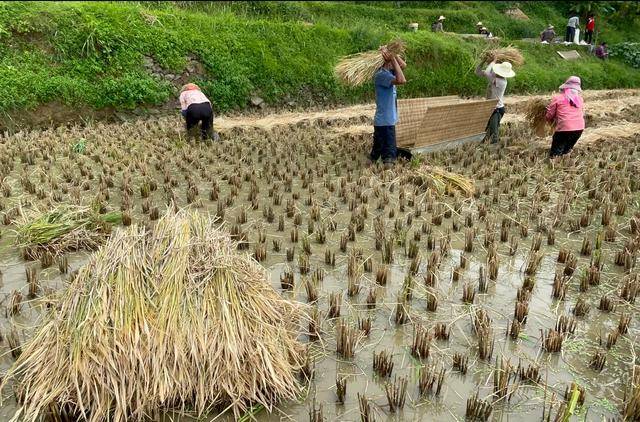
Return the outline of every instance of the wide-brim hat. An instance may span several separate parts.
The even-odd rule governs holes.
[[[445,20],[446,18],[444,16],[440,15],[438,19],[440,21],[441,20]]]
[[[566,80],[564,84],[560,85],[559,89],[574,89],[578,91],[582,91],[581,86],[581,79],[577,76],[571,76]]]
[[[476,26],[483,26],[483,24],[480,20],[479,22],[477,22]]]
[[[547,29],[554,29],[554,26],[552,25],[548,25]]]
[[[503,63],[499,63],[493,64],[493,65],[491,70],[497,75],[506,78],[510,78],[515,76],[516,75],[514,71],[513,72],[512,64],[509,62],[501,62]]]

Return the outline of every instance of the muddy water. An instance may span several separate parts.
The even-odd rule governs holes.
[[[618,415],[628,377],[635,360],[634,344],[640,331],[635,304],[628,304],[617,297],[623,269],[613,264],[613,256],[630,237],[628,220],[638,209],[638,191],[628,192],[628,207],[623,216],[612,216],[618,223],[617,241],[602,243],[603,265],[601,283],[581,294],[578,281],[591,257],[579,255],[583,236],[593,239],[600,230],[601,207],[596,210],[589,226],[574,233],[564,224],[577,217],[591,201],[579,174],[593,168],[597,176],[622,174],[623,169],[597,167],[597,159],[619,150],[618,159],[632,163],[640,156],[634,142],[603,145],[577,155],[579,161],[552,168],[542,160],[543,152],[515,142],[508,150],[471,145],[453,153],[427,156],[425,161],[477,177],[479,189],[488,184],[490,193],[467,199],[436,198],[429,212],[426,192],[400,179],[408,165],[388,170],[367,167],[364,155],[367,143],[356,140],[334,140],[318,149],[324,131],[313,127],[279,132],[267,137],[248,134],[222,146],[188,148],[174,142],[171,135],[155,127],[114,129],[108,127],[93,136],[94,145],[115,148],[118,161],[126,164],[131,142],[146,141],[148,171],[160,188],[149,197],[152,204],[164,207],[163,172],[151,167],[164,159],[170,176],[178,182],[173,188],[179,206],[185,206],[186,175],[198,181],[203,212],[216,213],[219,204],[232,193],[224,178],[237,174],[255,180],[260,192],[258,209],[252,210],[248,198],[251,183],[243,181],[232,205],[226,206],[224,219],[230,228],[244,207],[248,221],[240,226],[250,240],[249,254],[258,242],[259,228],[266,234],[267,256],[263,264],[270,272],[274,289],[281,291],[280,276],[287,267],[295,271],[295,289],[281,294],[304,303],[307,297],[297,264],[312,208],[305,200],[311,196],[320,207],[319,224],[335,221],[336,231],[327,230],[326,244],[318,244],[311,234],[311,270],[318,268],[325,272],[316,306],[326,317],[330,292],[342,292],[342,319],[355,327],[359,318],[371,317],[373,327],[369,336],[359,335],[353,360],[336,356],[336,320],[324,319],[321,338],[310,345],[315,364],[315,376],[300,401],[282,403],[270,413],[263,410],[254,414],[258,420],[307,420],[310,407],[321,404],[325,420],[360,420],[358,393],[370,400],[377,420],[464,420],[467,399],[476,392],[491,402],[496,358],[506,357],[514,367],[538,363],[542,377],[541,384],[527,384],[514,378],[510,383],[511,398],[495,401],[491,420],[540,421],[544,406],[555,400],[554,415],[568,384],[575,381],[586,389],[586,403],[578,409],[579,419],[597,420]],[[451,235],[451,249],[437,270],[438,310],[427,311],[424,278],[430,253],[424,233],[418,242],[422,263],[414,282],[413,299],[408,304],[409,322],[397,326],[393,316],[410,261],[404,247],[396,243],[387,286],[377,286],[374,273],[382,261],[381,252],[374,248],[373,218],[382,214],[389,237],[400,220],[410,240],[423,224],[430,225],[438,252],[440,238]],[[517,341],[505,335],[513,314],[517,291],[525,279],[524,268],[537,227],[532,222],[526,238],[513,223],[508,236],[518,238],[518,251],[511,257],[508,243],[499,241],[500,221],[505,217],[524,222],[535,204],[534,195],[540,185],[549,189],[550,197],[538,215],[549,222],[565,181],[576,181],[577,195],[556,231],[556,244],[548,247],[545,234],[542,243],[543,259],[536,273],[527,322]],[[39,271],[44,290],[41,297],[24,303],[20,316],[1,318],[4,333],[14,324],[23,338],[29,337],[50,291],[64,291],[64,278],[55,266]],[[11,225],[2,227],[3,236],[0,240],[0,267],[4,280],[2,292],[5,308],[13,289],[27,293],[25,267],[39,263],[24,263],[12,241]],[[487,293],[477,293],[473,304],[462,303],[462,286],[468,281],[477,289],[480,267],[486,268],[485,219],[496,222],[499,267],[497,280],[489,282]],[[541,331],[553,328],[559,314],[569,315],[581,295],[592,306],[587,316],[577,318],[577,331],[566,338],[561,354],[541,351]],[[339,247],[341,235],[347,231],[352,212],[339,195],[341,181],[349,178],[344,187],[351,200],[359,186],[368,197],[367,205],[357,201],[357,207],[369,209],[364,229],[343,253]],[[418,360],[410,354],[415,324],[431,329],[437,322],[445,322],[450,330],[450,340],[433,340],[429,359]],[[564,267],[556,261],[559,248],[570,248],[580,258],[564,302],[551,297],[555,271]],[[472,314],[481,307],[491,315],[496,347],[490,361],[478,358],[478,339],[472,328]],[[355,247],[373,259],[373,272],[362,274],[360,294],[350,298],[347,294],[347,255]],[[420,397],[417,386],[419,369],[422,364],[442,365],[447,371],[441,395]],[[20,198],[38,201],[22,190],[19,182],[23,169],[35,179],[35,170],[45,165],[39,157],[33,166],[23,166],[16,157],[16,165],[7,178],[14,188],[12,196],[3,200],[6,212]],[[398,376],[408,377],[407,401],[403,410],[392,415],[387,404],[384,385]],[[294,205],[302,217],[297,244],[290,241],[293,219],[286,217],[285,231],[277,231],[277,222],[293,192],[300,194]],[[633,314],[630,329],[609,352],[599,345],[599,339],[616,327],[622,311]],[[390,380],[373,376],[372,353],[384,350],[393,353],[394,368]],[[133,221],[148,224],[149,218],[142,210],[138,188],[142,178],[133,171]],[[464,252],[464,219],[469,214],[478,232],[472,253]],[[124,169],[116,170],[108,206],[118,210],[122,202],[121,187]],[[440,202],[455,209],[455,202],[461,202],[460,214],[442,218],[442,225],[430,224]],[[465,376],[452,369],[452,355],[457,352],[469,356],[469,370]],[[589,368],[589,360],[597,350],[606,350],[607,361],[602,373]],[[347,376],[346,403],[336,404],[335,382],[337,377]],[[601,296],[606,293],[619,304],[613,313],[605,313],[596,309]],[[51,174],[56,178],[66,145],[62,140],[52,142],[57,159]],[[9,398],[0,410],[1,419],[9,418],[17,408],[9,392],[4,392]],[[292,176],[291,193],[272,173],[273,166]],[[87,252],[68,253],[72,271],[86,262]],[[507,183],[526,176],[526,196],[519,194],[518,188],[500,189]],[[459,281],[451,279],[463,253],[468,257],[468,265]],[[73,157],[91,168],[97,180],[103,169],[87,157]],[[366,309],[366,298],[370,288],[379,292],[375,310]],[[2,344],[2,369],[6,369],[13,362],[6,341]],[[282,195],[282,205],[274,205],[267,192],[276,185]],[[314,192],[305,187],[301,175],[327,169],[309,183]],[[401,211],[399,195],[402,190],[416,204]],[[335,268],[323,263],[326,248],[337,254]],[[219,200],[207,199],[213,180],[219,184]],[[262,211],[271,204],[277,218],[269,224]],[[206,166],[184,165],[186,157],[209,162]],[[294,262],[286,262],[285,249],[295,247]],[[382,211],[376,208],[385,191],[390,198]],[[193,420],[186,416],[167,414],[165,420]],[[488,216],[479,216],[479,204],[487,204]],[[273,251],[272,240],[282,241],[281,252]],[[325,179],[336,182],[333,193],[324,184]],[[138,130],[134,141],[124,139],[131,130]],[[96,192],[92,190],[82,195],[88,203]],[[499,190],[497,204],[490,203],[494,190]],[[107,156],[106,148],[87,152]],[[5,142],[5,149],[23,148]],[[454,219],[460,226],[459,232],[452,228]],[[408,215],[414,216],[411,225],[406,224]],[[509,207],[515,200],[517,211]],[[300,341],[309,342],[304,333]]]

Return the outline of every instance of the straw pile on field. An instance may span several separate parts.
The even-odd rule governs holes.
[[[345,84],[354,87],[361,85],[366,82],[371,80],[376,72],[383,66],[385,62],[380,51],[374,50],[343,57],[335,67],[334,72],[337,78]],[[403,55],[405,51],[405,43],[400,40],[396,40],[386,45],[389,52],[395,55]]]
[[[73,251],[82,249],[95,250],[106,241],[111,231],[112,224],[119,224],[122,220],[122,214],[118,212],[100,214],[87,207],[65,205],[46,212],[35,210],[27,215],[23,215],[21,220],[17,224],[15,243],[23,250],[23,257],[30,259],[38,259],[45,253],[49,253],[55,256],[67,251]]]
[[[523,66],[524,62],[524,58],[520,50],[511,46],[502,48],[485,50],[482,54],[481,58],[487,63],[496,62],[496,63],[509,62],[515,67]]]
[[[449,172],[433,166],[423,166],[411,171],[411,181],[418,186],[426,189],[430,189],[440,195],[456,191],[465,196],[469,197],[473,195],[475,191],[475,185],[473,181],[460,174]]]
[[[181,211],[176,214],[168,211],[151,232],[137,226],[115,232],[105,246],[95,253],[70,284],[56,311],[49,315],[28,343],[3,382],[16,381],[15,393],[22,406],[18,412],[19,418],[35,421],[51,410],[75,419],[124,421],[144,419],[167,407],[198,413],[233,409],[236,418],[250,406],[260,404],[269,409],[279,400],[296,398],[302,390],[295,373],[302,364],[302,345],[296,340],[300,307],[282,298],[271,287],[261,266],[246,256],[239,255],[229,236],[214,226],[212,219]]]

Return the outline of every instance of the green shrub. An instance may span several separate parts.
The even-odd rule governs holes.
[[[625,62],[635,68],[640,68],[640,43],[625,42],[625,43],[614,44],[609,47],[610,57],[619,57]]]

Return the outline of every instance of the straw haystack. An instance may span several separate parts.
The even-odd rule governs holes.
[[[496,63],[509,62],[515,67],[523,66],[524,62],[524,58],[520,50],[511,46],[502,48],[485,50],[480,57],[487,63],[496,62]]]
[[[21,407],[15,419],[34,421],[51,411],[77,420],[100,421],[141,420],[171,407],[200,413],[233,409],[237,419],[249,406],[261,404],[269,409],[279,400],[296,398],[302,390],[295,374],[303,362],[303,351],[296,334],[301,308],[282,298],[270,285],[264,270],[258,263],[236,251],[236,245],[210,219],[181,210],[176,214],[168,212],[151,232],[136,226],[116,232],[79,272],[53,312],[47,316],[3,381],[13,380]]]

